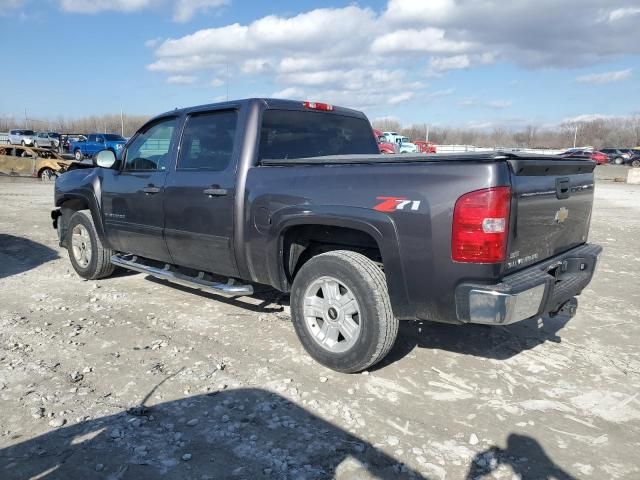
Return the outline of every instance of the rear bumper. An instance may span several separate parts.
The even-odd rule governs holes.
[[[456,312],[459,320],[466,323],[472,323],[496,325],[504,325],[555,312],[583,290],[590,282],[596,267],[598,257],[602,250],[600,246],[592,244],[586,244],[506,277],[497,285],[485,285],[473,283],[463,283],[456,288]]]

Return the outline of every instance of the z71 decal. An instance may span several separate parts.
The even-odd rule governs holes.
[[[374,210],[382,212],[392,212],[398,210],[407,210],[416,211],[419,209],[421,201],[419,200],[411,200],[404,197],[392,197],[380,196],[375,199],[382,201],[374,207]]]

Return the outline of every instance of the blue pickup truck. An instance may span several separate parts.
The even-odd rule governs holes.
[[[92,133],[92,134],[87,135],[86,140],[82,140],[70,143],[69,151],[73,153],[76,160],[81,161],[84,157],[91,156],[100,151],[105,150],[112,150],[118,159],[126,142],[126,141],[122,136],[115,134]]]

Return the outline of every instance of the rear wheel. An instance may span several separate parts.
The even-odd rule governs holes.
[[[101,242],[98,236],[91,216],[88,211],[77,211],[70,219],[67,231],[67,239],[66,243],[69,254],[70,260],[75,271],[82,277],[86,279],[98,279],[107,277],[113,273],[115,266],[111,264],[110,259],[114,252],[110,249],[104,247]]]
[[[74,157],[76,161],[82,161],[83,159],[83,155],[81,151],[82,150],[76,149],[74,153]]]
[[[640,167],[640,159],[636,159],[638,160],[634,160],[631,162],[631,166],[634,167]]]
[[[334,251],[315,256],[305,263],[296,276],[292,286],[291,299],[292,318],[297,335],[305,349],[315,360],[327,367],[340,372],[352,373],[364,370],[382,360],[390,350],[397,336],[398,322],[392,311],[384,274],[376,264],[364,255],[350,251]]]
[[[56,174],[53,169],[48,168],[44,168],[40,173],[40,179],[44,182],[49,182],[55,180],[56,176]]]

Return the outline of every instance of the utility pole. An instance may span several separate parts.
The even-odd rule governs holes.
[[[123,114],[123,110],[121,105],[120,117],[121,121],[121,136],[124,137],[124,129]]]
[[[576,148],[577,139],[578,125],[578,124],[575,125],[574,138],[573,147]]]
[[[429,135],[430,125],[426,124],[425,125],[425,141],[428,142],[429,142]]]
[[[227,61],[226,64],[226,78],[225,82],[226,86],[226,99],[228,102],[229,98],[229,66]]]
[[[27,111],[26,107],[25,106],[24,112],[24,116],[25,122],[24,124],[25,128],[28,128]]]

